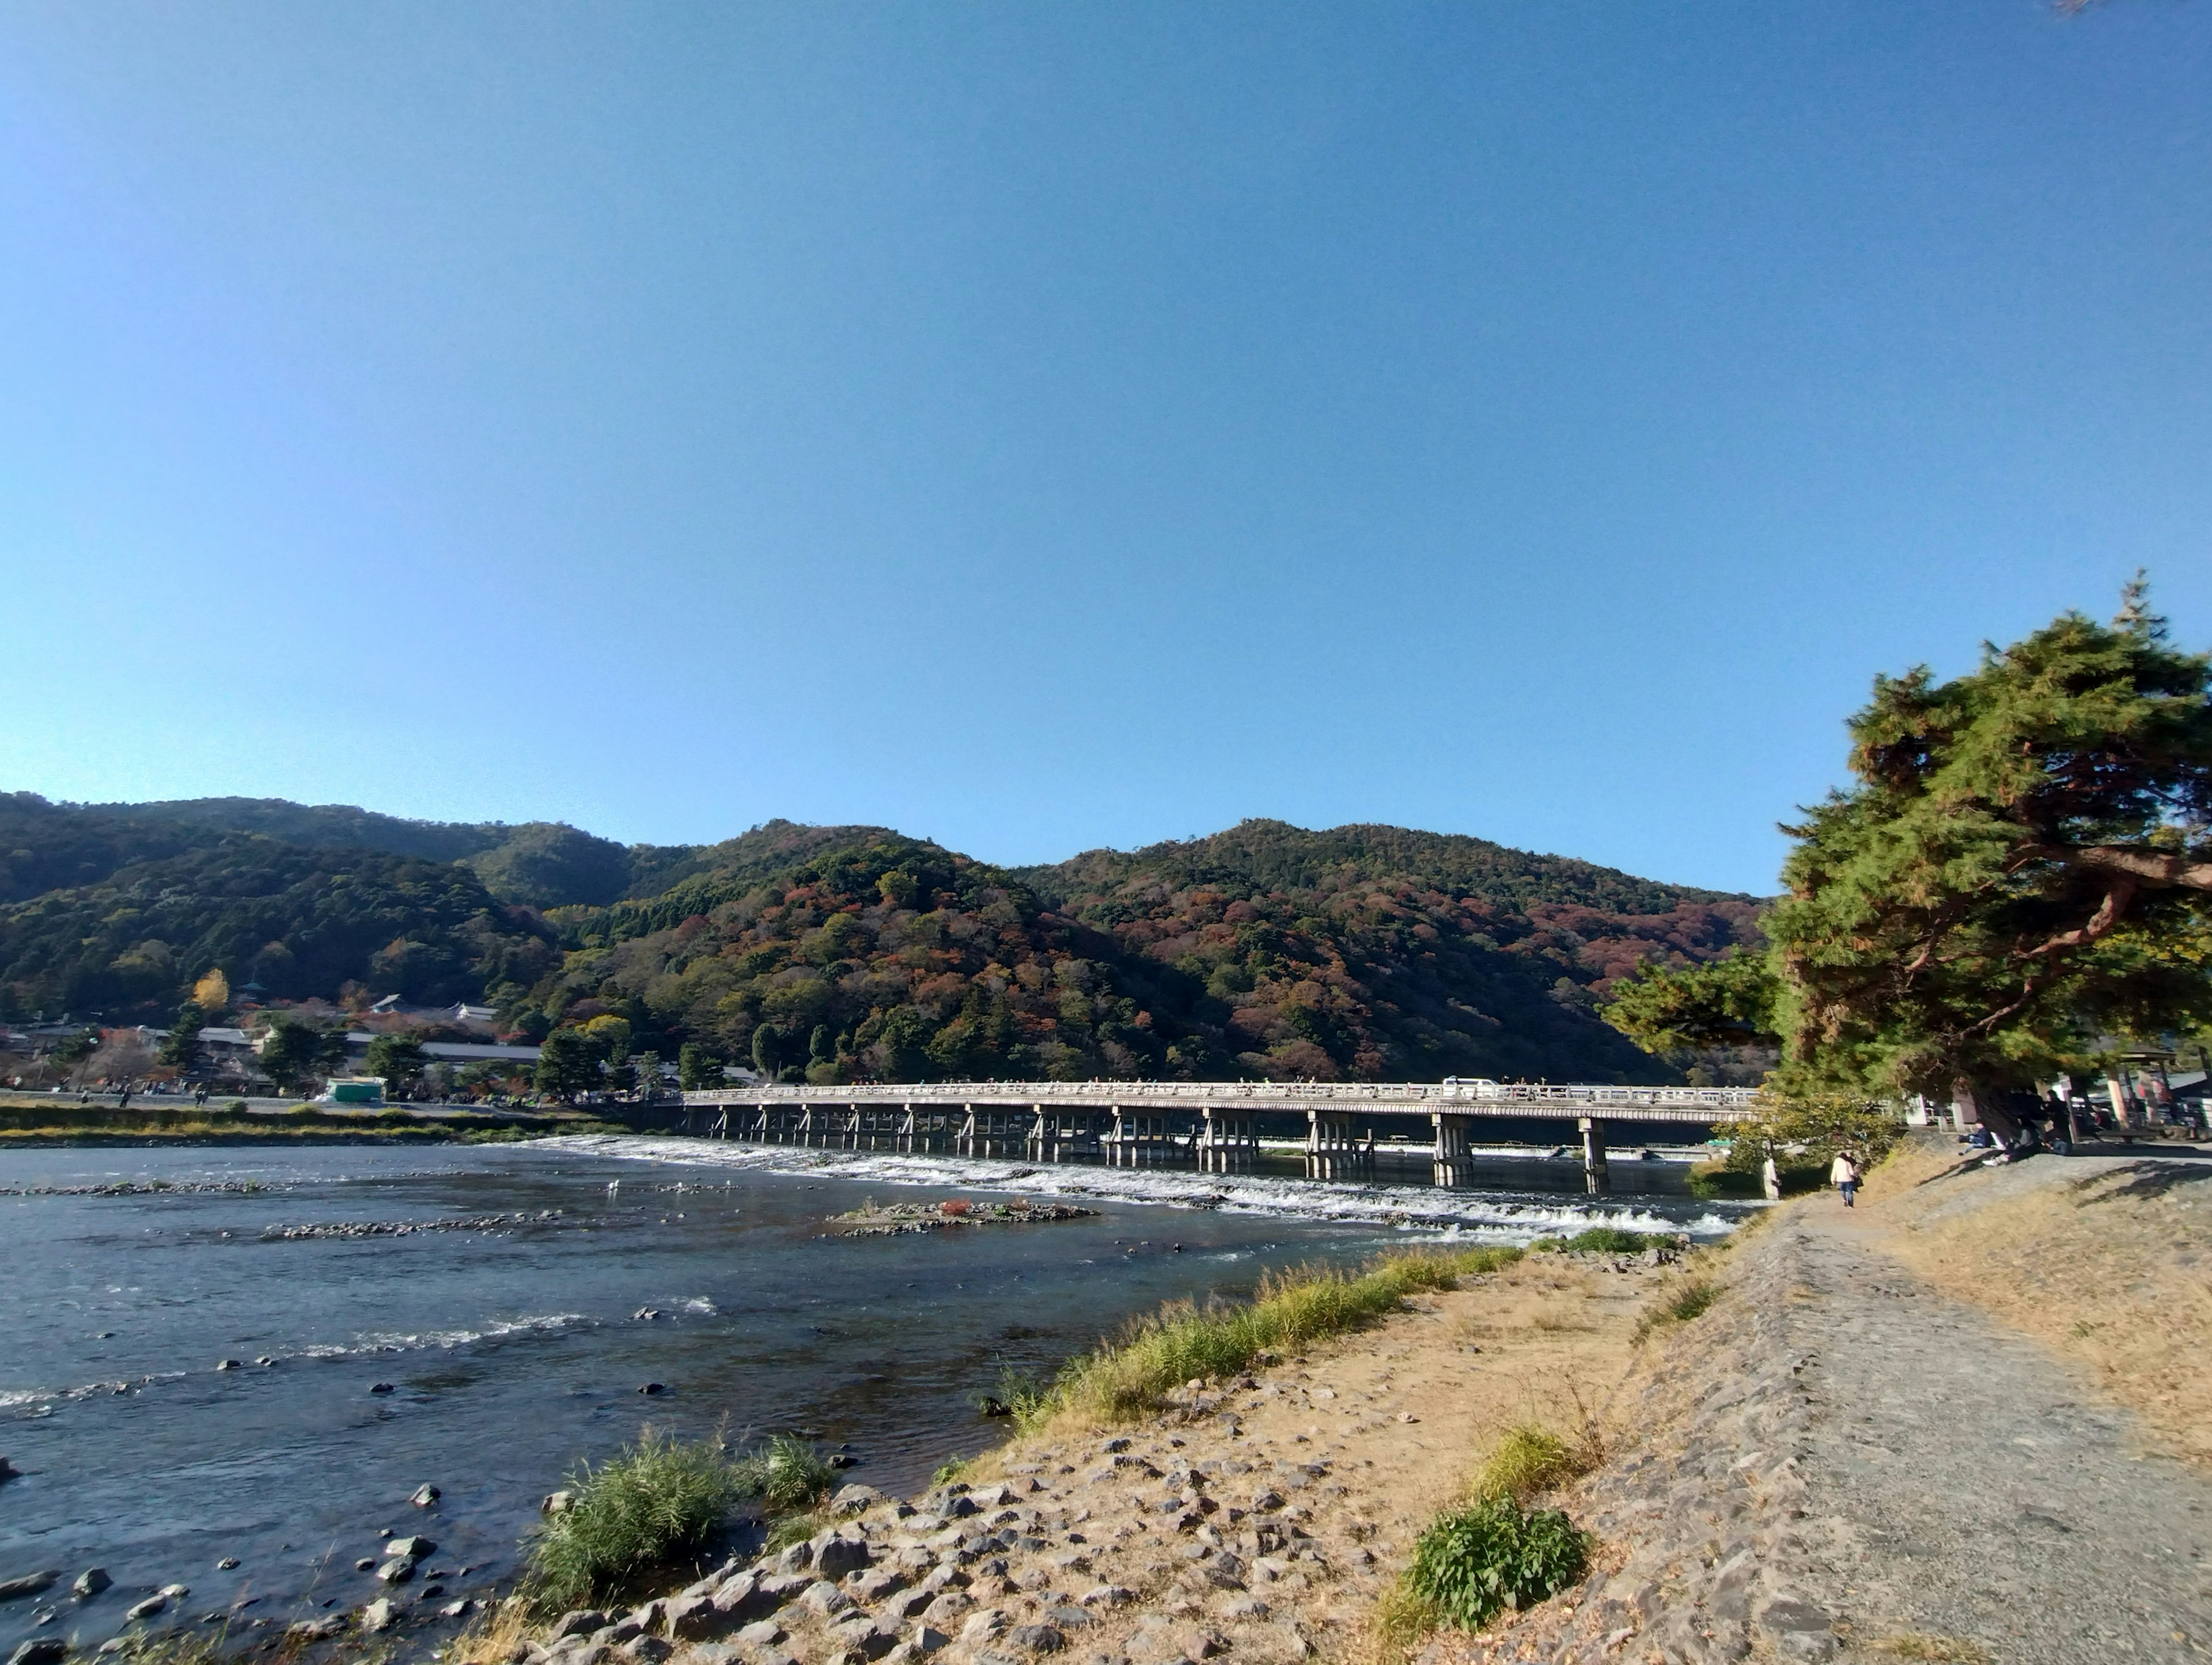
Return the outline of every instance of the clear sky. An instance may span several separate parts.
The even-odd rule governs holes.
[[[708,841],[769,817],[883,823],[1004,862],[1214,830],[1248,815],[1460,830],[1690,884],[1771,889],[1783,843],[1772,823],[1838,778],[1843,722],[1877,669],[1950,671],[2069,605],[2105,614],[2140,563],[2186,645],[2212,642],[2212,3],[2123,0],[2068,20],[2039,0],[1169,4],[115,3],[4,0],[0,21],[0,787],[70,799],[268,794],[442,818],[563,819],[623,840]]]

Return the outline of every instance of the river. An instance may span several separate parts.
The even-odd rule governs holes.
[[[118,1629],[127,1604],[171,1582],[191,1589],[162,1622],[274,1624],[385,1593],[355,1562],[377,1554],[380,1528],[433,1536],[434,1580],[447,1598],[488,1594],[512,1577],[539,1501],[580,1458],[605,1458],[648,1424],[686,1436],[797,1429],[852,1458],[852,1477],[895,1492],[995,1438],[974,1407],[1007,1370],[1043,1372],[1163,1299],[1245,1293],[1267,1266],[1351,1258],[1434,1233],[1510,1242],[1597,1220],[1716,1234],[1723,1214],[1685,1196],[1676,1164],[1614,1163],[1626,1190],[1599,1208],[1558,1188],[1579,1182],[1571,1165],[1493,1161],[1477,1170],[1477,1189],[1309,1182],[1281,1170],[1241,1176],[608,1137],[506,1146],[76,1148],[0,1155],[0,1449],[21,1475],[0,1486],[0,1579],[52,1567],[65,1583],[0,1608],[0,1650],[30,1634],[75,1634],[88,1647]],[[868,1200],[1012,1194],[1073,1200],[1100,1212],[1080,1221],[867,1238],[825,1235],[824,1218]],[[100,1565],[117,1586],[88,1603],[67,1598],[66,1580]],[[86,1187],[160,1184],[169,1189],[88,1195]],[[408,1502],[426,1484],[443,1493],[427,1511]]]

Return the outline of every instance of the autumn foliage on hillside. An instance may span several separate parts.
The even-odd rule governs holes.
[[[1434,1079],[1447,1074],[1651,1080],[1664,1071],[1591,1016],[1611,981],[1648,957],[1674,964],[1705,961],[1756,934],[1749,899],[1682,891],[1583,864],[1391,828],[1312,833],[1273,823],[1248,823],[1217,838],[1012,872],[888,832],[864,829],[771,876],[696,874],[678,889],[698,908],[677,915],[668,898],[561,915],[575,945],[562,969],[528,991],[506,987],[495,996],[546,1024],[623,1018],[639,1046],[666,1050],[687,1041],[782,1077],[823,1082],[931,1079]]]

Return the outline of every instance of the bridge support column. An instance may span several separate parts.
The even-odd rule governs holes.
[[[1350,1115],[1309,1108],[1310,1128],[1306,1148],[1306,1166],[1309,1177],[1335,1178],[1372,1166],[1373,1158],[1372,1139],[1363,1149],[1354,1133]]]
[[[1226,1110],[1210,1104],[1201,1107],[1202,1121],[1199,1142],[1201,1168],[1208,1171],[1231,1171],[1252,1165],[1257,1155],[1256,1115],[1251,1113]]]
[[[1468,1133],[1469,1117],[1434,1112],[1431,1118],[1435,1132],[1433,1182],[1443,1187],[1464,1183],[1471,1175]]]
[[[1579,1127],[1582,1135],[1587,1192],[1593,1194],[1608,1193],[1610,1189],[1609,1169],[1604,1122],[1596,1117],[1579,1118]]]

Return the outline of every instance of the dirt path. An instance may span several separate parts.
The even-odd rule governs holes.
[[[1790,1327],[1807,1361],[1799,1378],[1813,1413],[1801,1468],[1807,1485],[1808,1573],[1856,1644],[1888,1642],[1891,1658],[1913,1638],[1969,1641],[2000,1665],[2128,1659],[2196,1660],[2212,1650],[2212,1483],[2180,1461],[2146,1448],[2137,1419],[2100,1398],[2085,1374],[1978,1310],[1935,1290],[1876,1248],[1878,1232],[1825,1199],[1802,1209],[1784,1230],[1798,1238]]]

